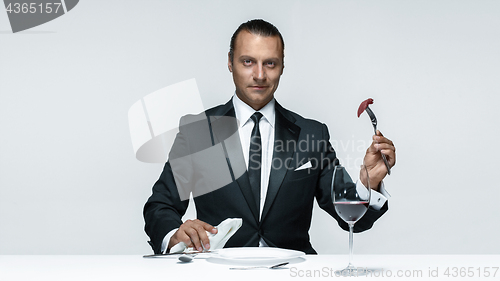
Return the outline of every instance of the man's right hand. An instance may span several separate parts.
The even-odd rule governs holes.
[[[210,247],[209,239],[206,232],[207,231],[213,234],[217,234],[217,229],[211,225],[207,223],[197,219],[194,220],[188,220],[182,224],[179,228],[173,235],[170,240],[168,246],[168,250],[179,242],[183,242],[189,247],[193,247],[199,251],[203,251],[202,244],[207,251]]]

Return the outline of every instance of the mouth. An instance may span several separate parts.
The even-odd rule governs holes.
[[[254,85],[256,86],[250,86],[249,88],[256,90],[263,90],[268,88],[268,86],[258,85]]]

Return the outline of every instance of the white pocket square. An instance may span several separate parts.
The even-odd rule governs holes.
[[[313,167],[312,166],[312,165],[310,161],[308,161],[308,162],[295,169],[294,171],[297,171],[305,169]]]

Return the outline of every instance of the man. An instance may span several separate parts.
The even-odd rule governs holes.
[[[150,243],[155,253],[167,250],[181,241],[199,250],[211,248],[206,231],[216,234],[218,230],[212,227],[227,218],[243,218],[243,225],[227,243],[225,247],[268,246],[299,250],[311,254],[316,253],[309,241],[309,232],[314,198],[318,201],[319,206],[335,218],[343,229],[348,229],[347,224],[339,218],[334,208],[330,194],[333,168],[339,164],[334,151],[330,144],[328,131],[325,124],[304,118],[281,107],[274,98],[284,67],[284,41],[278,30],[271,24],[262,20],[252,20],[241,25],[232,36],[228,58],[228,67],[233,76],[236,92],[228,103],[208,110],[200,116],[182,118],[179,132],[163,172],[153,188],[153,193],[144,207],[145,229],[151,239]],[[367,230],[387,209],[386,198],[379,193],[382,179],[388,174],[380,153],[386,155],[391,167],[395,164],[395,149],[392,142],[378,132],[367,151],[364,160],[368,170],[373,197],[366,215],[355,224],[355,232]],[[188,203],[185,196],[190,192],[194,193],[198,219],[182,222],[181,217],[185,213]],[[229,180],[202,192],[198,190],[225,177],[217,173],[218,169],[229,170]],[[219,151],[225,157],[219,157],[213,153],[195,158],[186,158],[186,156],[203,154],[207,151]]]

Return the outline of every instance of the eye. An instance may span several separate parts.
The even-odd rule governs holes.
[[[272,61],[268,62],[266,64],[267,67],[271,67],[272,68],[276,66],[276,63]]]
[[[252,61],[248,59],[244,59],[246,60],[243,60],[243,64],[247,66],[248,66],[252,64]]]

